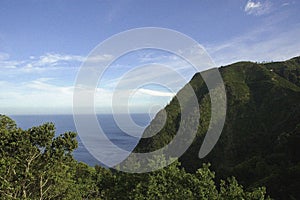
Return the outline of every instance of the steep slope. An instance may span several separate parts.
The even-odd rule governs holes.
[[[225,84],[227,96],[227,113],[225,125],[220,138],[213,150],[205,159],[198,159],[198,153],[210,121],[210,100],[207,88],[200,74],[196,74],[190,82],[197,96],[200,107],[201,118],[196,138],[191,146],[180,159],[184,168],[192,172],[201,166],[203,162],[210,162],[220,179],[229,176],[235,176],[244,185],[249,188],[261,185],[265,185],[271,196],[280,199],[300,199],[300,163],[300,56],[287,61],[261,64],[246,62],[239,62],[219,69]],[[161,148],[170,142],[178,130],[181,113],[176,96],[165,109],[167,113],[167,120],[162,130],[153,137],[142,139],[136,148],[134,152],[148,152]],[[157,122],[161,121],[159,113],[145,131],[155,128]],[[184,92],[184,87],[179,93]]]

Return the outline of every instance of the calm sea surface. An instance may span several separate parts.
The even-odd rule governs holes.
[[[33,126],[37,126],[47,122],[53,122],[56,127],[56,135],[62,134],[62,133],[70,131],[76,132],[76,129],[72,115],[15,115],[10,117],[15,120],[18,126],[23,129],[27,129]],[[117,125],[114,120],[113,115],[107,114],[102,115],[97,115],[99,123],[107,136],[113,143],[126,150],[131,151],[137,145],[138,139],[127,134],[122,131]],[[79,143],[78,147],[74,153],[74,157],[78,160],[86,163],[92,166],[96,164],[102,164],[94,158],[85,148],[80,140],[79,136],[76,137]],[[131,116],[135,123],[140,126],[147,126],[150,122],[150,118],[149,114],[132,114]],[[128,125],[127,129],[130,129],[134,132],[135,127],[130,127]]]

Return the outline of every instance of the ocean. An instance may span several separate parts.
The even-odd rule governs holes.
[[[24,129],[28,129],[34,126],[38,126],[44,123],[49,122],[54,122],[56,129],[56,136],[63,133],[68,131],[77,132],[73,118],[73,115],[12,115],[11,118],[16,121],[18,127]],[[118,146],[128,151],[132,151],[137,144],[139,139],[127,134],[120,129],[116,123],[112,114],[103,114],[101,115],[97,115],[98,120],[104,132],[111,141]],[[82,143],[79,136],[77,136],[78,143],[78,147],[73,154],[76,160],[86,163],[91,166],[98,165],[103,165],[93,157],[87,150]],[[131,114],[132,119],[136,124],[140,126],[145,127],[150,123],[151,117],[147,114]],[[130,127],[127,125],[126,129],[135,132],[134,127]]]

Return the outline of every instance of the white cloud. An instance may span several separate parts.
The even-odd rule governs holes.
[[[19,68],[19,67],[24,65],[25,63],[24,61],[20,61],[8,60],[0,60],[0,70],[3,69],[14,69]],[[2,71],[1,73],[3,74]]]
[[[81,62],[85,60],[85,57],[76,55],[71,55],[52,53],[48,53],[46,54],[39,57],[39,58],[32,62],[30,64],[36,67],[51,66],[55,66],[62,63],[63,62]],[[31,59],[32,60],[36,57],[31,56],[30,60]]]
[[[9,114],[57,114],[72,113],[73,95],[73,91],[74,87],[72,85],[68,86],[60,86],[56,84],[51,84],[52,78],[45,77],[43,78],[39,78],[31,81],[20,83],[16,83],[5,81],[0,81],[0,109],[2,113]],[[117,107],[136,107],[136,105],[142,106],[144,110],[143,111],[147,110],[157,104],[165,105],[175,94],[170,92],[164,91],[141,88],[134,90],[125,90],[117,91],[122,94],[118,100],[117,104],[113,105],[112,100],[113,96],[116,91],[110,90],[103,88],[96,88],[95,93],[95,109],[97,110],[105,108],[106,110],[112,106]]]
[[[75,67],[79,67],[80,62],[84,61],[85,57],[77,55],[64,54],[52,53],[47,53],[43,55],[38,57],[34,56],[30,56],[28,59],[20,60],[9,60],[9,55],[5,53],[0,53],[0,72],[3,77],[4,75],[8,73],[16,75],[18,74],[29,73],[37,73],[51,71],[66,68]],[[12,69],[8,72],[7,69]]]
[[[1,87],[0,94],[0,108],[3,112],[7,111],[9,115],[10,114],[40,114],[42,111],[42,114],[49,113],[60,113],[60,108],[71,108],[72,104],[73,92],[73,86],[58,86],[47,82],[51,78],[41,78],[32,81],[20,83],[15,83],[4,81],[0,82]]]
[[[171,97],[175,96],[175,94],[171,92],[166,92],[154,90],[147,89],[141,88],[142,89],[138,89],[137,92],[138,93],[140,93],[152,96],[165,97]]]
[[[171,99],[175,94],[171,92],[144,88],[118,90],[116,91],[103,88],[97,88],[94,96],[94,100],[95,110],[99,112],[103,112],[108,113],[114,112],[121,113],[126,112],[129,110],[135,112],[146,112],[150,111],[153,106],[164,107]]]
[[[186,84],[190,79],[192,75],[196,72],[194,68],[187,63],[180,61],[184,65],[180,66],[175,66],[176,62],[174,65],[165,63],[163,64],[151,64],[134,67],[131,68],[131,70],[126,72],[122,76],[118,77],[108,84],[104,83],[103,85],[106,85],[110,87],[115,88],[118,90],[135,89],[146,85],[153,84],[159,85],[167,88],[175,92],[176,92]],[[180,72],[184,67],[186,74]],[[100,86],[102,83],[100,80]]]
[[[256,3],[250,0],[249,0],[246,5],[245,7],[245,11],[247,12],[253,10],[251,9],[256,9],[262,6],[260,2],[256,2]]]
[[[87,61],[85,56],[67,54],[51,53],[47,53],[43,55],[39,56],[31,56],[27,59],[21,60],[9,60],[9,54],[0,52],[0,69],[14,69],[14,74],[21,73],[27,73],[44,72],[61,69],[73,67],[79,68],[80,64],[83,62],[88,62],[88,64],[92,64],[96,63],[110,60],[113,56],[108,54],[102,55],[92,56],[91,55]],[[4,70],[2,74],[5,74]]]
[[[73,85],[80,62],[85,61],[85,57],[76,55],[61,54],[53,53],[48,53],[41,56],[31,56],[27,59],[19,61],[9,60],[0,60],[0,77],[1,82],[0,101],[0,110],[9,112],[13,114],[33,114],[38,111],[40,113],[54,113],[67,112],[62,108],[67,108],[70,114],[73,102]],[[196,71],[192,66],[183,60],[171,54],[170,56],[158,57],[155,61],[162,64],[154,69],[150,68],[133,72],[131,71],[131,76],[125,77],[121,75],[135,69],[134,65],[123,68],[123,66],[115,67],[118,73],[113,70],[111,75],[106,78],[107,84],[100,84],[100,87],[96,89],[95,96],[95,108],[110,108],[112,105],[112,99],[116,85],[122,79],[121,87],[116,90],[122,94],[118,100],[118,106],[130,106],[135,108],[147,110],[152,107],[154,103],[162,106],[166,105],[173,96],[176,91],[185,85]],[[105,62],[111,59],[112,55],[105,54],[89,57],[88,64],[94,64],[94,62]],[[143,88],[143,84],[146,80],[163,85],[166,85],[167,91],[153,87]],[[134,94],[130,99],[129,104],[125,99],[127,94]],[[143,65],[147,64],[145,60],[137,63]],[[181,77],[174,76],[174,73],[181,74]],[[164,64],[168,68],[161,68]],[[154,61],[150,58],[149,62]]]
[[[271,10],[271,4],[268,0],[262,1],[258,1],[248,0],[244,8],[244,11],[249,15],[253,15],[258,16],[266,14],[270,12]]]
[[[282,3],[282,6],[289,6],[291,4],[288,2],[284,2],[286,3]]]
[[[300,42],[298,39],[298,35],[300,35],[300,23],[292,29],[279,33],[275,29],[265,26],[262,28],[248,33],[239,37],[234,38],[224,43],[211,45],[206,48],[210,54],[214,59],[218,66],[230,64],[234,62],[247,60],[252,61],[270,61],[285,60],[300,55],[300,48],[299,50]],[[262,34],[265,37],[261,38]]]
[[[1,82],[0,99],[0,111],[9,114],[23,114],[56,113],[71,113],[72,102],[73,98],[73,86],[72,86],[76,73],[76,69],[84,58],[83,56],[66,54],[48,53],[39,57],[31,56],[27,59],[21,60],[10,60],[8,56],[1,52],[0,67],[0,78]]]
[[[106,105],[104,106],[110,105],[111,107],[112,100],[114,95],[115,95],[120,98],[117,99],[119,105],[123,104],[124,102],[126,105],[125,99],[131,99],[141,101],[140,103],[144,102],[145,98],[160,97],[169,97],[168,99],[176,95],[174,94],[176,93],[166,91],[150,89],[142,88],[134,89],[114,90],[110,90],[103,88],[96,88],[95,95],[95,99],[96,105]]]
[[[89,56],[87,61],[90,62],[99,62],[111,60],[113,57],[113,55],[107,54],[103,54],[105,55],[101,55]]]

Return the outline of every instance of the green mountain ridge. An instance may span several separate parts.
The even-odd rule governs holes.
[[[283,62],[262,63],[240,62],[218,68],[225,84],[227,99],[227,114],[225,124],[220,139],[208,156],[203,159],[198,158],[199,151],[208,127],[211,113],[209,92],[199,72],[188,82],[193,88],[198,99],[201,116],[197,133],[192,145],[179,159],[184,169],[190,172],[195,172],[203,163],[210,162],[219,178],[234,176],[245,186],[249,188],[265,185],[269,194],[277,199],[300,199],[300,156],[300,56]],[[163,128],[154,136],[150,138],[143,138],[135,148],[135,152],[147,152],[156,150],[163,147],[171,141],[178,129],[181,117],[180,106],[175,96],[166,107],[167,119]],[[160,121],[160,112],[145,131],[156,130],[156,123]],[[177,95],[184,92],[184,87]]]

